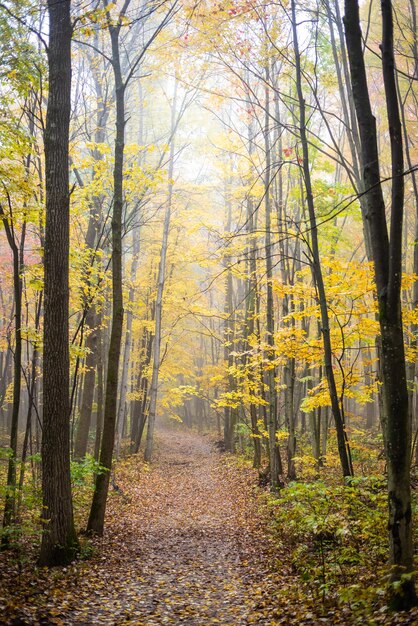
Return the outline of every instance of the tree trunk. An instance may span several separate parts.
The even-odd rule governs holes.
[[[88,297],[83,305],[87,308],[84,323],[87,336],[85,346],[87,353],[85,365],[86,369],[83,384],[80,413],[74,448],[74,459],[81,459],[86,455],[90,428],[98,357],[98,320],[99,316],[96,311],[96,307],[89,292],[96,287],[91,284],[90,275],[87,271],[84,277],[88,287]],[[90,67],[94,82],[96,95],[96,115],[95,146],[92,152],[96,162],[103,161],[103,152],[96,147],[106,141],[106,125],[109,113],[108,107],[103,92],[101,81],[97,66],[97,58],[93,57],[90,63]],[[102,220],[102,196],[95,194],[92,199],[90,205],[89,219],[85,241],[89,254],[88,270],[93,266],[96,260],[96,248],[100,224]],[[93,167],[93,182],[96,175]],[[95,33],[95,42],[97,42],[97,33]]]
[[[31,446],[32,434],[32,413],[34,408],[37,414],[36,399],[36,389],[37,369],[39,354],[39,350],[36,344],[35,344],[33,349],[30,368],[31,370],[28,382],[28,404],[25,433],[23,442],[19,483],[19,490],[18,515],[20,508],[23,494],[22,492],[25,474],[25,466],[27,455],[28,447]],[[40,291],[38,300],[35,304],[35,328],[37,332],[39,330],[43,295]],[[39,419],[38,413],[37,418]]]
[[[285,396],[285,419],[289,434],[287,442],[287,476],[289,480],[296,480],[296,468],[294,458],[296,455],[296,433],[295,414],[294,397],[295,375],[295,358],[289,358],[284,369],[284,383],[286,387],[284,392]]]
[[[85,324],[90,331],[87,337],[85,345],[88,351],[86,356],[85,367],[86,370],[83,379],[83,385],[80,415],[74,446],[74,458],[79,460],[85,457],[87,449],[94,395],[98,354],[97,353],[98,340],[97,317],[95,307],[91,305],[86,315]]]
[[[266,357],[268,363],[267,378],[268,400],[268,413],[269,455],[271,482],[270,486],[272,492],[277,492],[282,485],[282,465],[280,451],[276,436],[277,428],[277,402],[275,352],[274,327],[273,275],[271,229],[271,152],[269,136],[270,112],[270,89],[265,87],[265,119],[263,131],[266,163],[264,179],[265,227],[266,287],[267,292],[266,315],[267,352]],[[266,69],[266,83],[269,84],[269,65]]]
[[[390,559],[391,570],[390,579],[398,584],[389,587],[394,608],[408,608],[416,602],[415,587],[413,573],[413,552],[410,478],[411,428],[408,400],[401,303],[402,233],[404,202],[404,173],[402,131],[396,88],[393,43],[393,25],[392,6],[390,0],[382,0],[382,59],[383,77],[390,137],[392,176],[392,189],[390,214],[390,241],[386,218],[384,197],[380,180],[379,154],[377,142],[376,121],[372,112],[363,53],[358,0],[345,0],[345,16],[344,20],[353,94],[360,131],[364,187],[366,191],[367,212],[372,238],[375,278],[378,301],[381,338],[381,360],[385,417],[385,447],[388,476]]]
[[[257,243],[255,233],[255,229],[257,209],[254,205],[253,199],[249,193],[247,200],[247,230],[249,237],[247,255],[247,272],[248,276],[247,281],[246,308],[246,322],[245,326],[246,338],[245,350],[249,352],[250,348],[249,338],[255,335],[256,329],[255,319],[256,313],[256,299],[258,296],[258,289],[256,255]],[[258,469],[261,465],[262,454],[261,437],[258,424],[258,410],[257,405],[254,401],[250,401],[250,409],[251,431],[254,451],[253,460],[253,467]],[[258,386],[258,373],[254,365],[250,362],[247,376],[250,394],[255,397],[259,391]],[[254,135],[253,123],[252,119],[248,125],[248,151],[251,159],[254,151]],[[249,92],[246,98],[250,98]],[[250,360],[250,356],[245,359]]]
[[[153,344],[153,335],[144,327],[141,349],[139,357],[139,372],[137,378],[137,389],[139,389],[139,398],[135,399],[133,403],[131,431],[131,452],[136,453],[138,452],[141,442],[146,420],[146,410],[148,402],[148,386],[149,382],[146,374],[152,358]],[[151,312],[151,319],[154,319],[155,311],[154,305]]]
[[[412,272],[418,276],[418,180],[417,171],[412,160],[411,151],[413,149],[414,143],[408,134],[407,123],[405,111],[405,102],[401,102],[401,98],[398,74],[396,74],[397,86],[404,139],[406,164],[410,174],[410,178],[412,185],[415,207],[415,216]],[[417,371],[417,363],[413,361],[407,364],[408,401],[409,407],[409,419],[412,426],[414,423],[414,401],[416,398],[416,387],[415,383]],[[411,54],[414,61],[414,78],[418,81],[418,38],[416,9],[414,0],[409,0],[410,13],[411,19],[411,32],[414,38],[410,44]],[[410,330],[412,335],[411,344],[411,348],[417,348],[418,344],[418,324],[412,322]],[[411,309],[414,310],[418,307],[418,280],[415,280],[412,290],[412,298]],[[416,459],[418,459],[418,446],[415,445],[415,451]],[[405,218],[405,227],[407,230],[407,221]],[[417,108],[415,105],[415,116],[417,112]],[[405,245],[409,244],[405,239]]]
[[[1,372],[0,385],[0,412],[4,415],[6,411],[4,404],[5,399],[7,390],[9,383],[9,378],[10,366],[12,358],[12,352],[7,348],[4,359],[4,364]],[[6,428],[6,420],[4,416],[4,425]]]
[[[46,204],[45,245],[44,250],[44,322],[42,478],[43,505],[42,516],[44,524],[39,562],[42,567],[67,564],[73,559],[77,549],[77,541],[74,527],[71,490],[70,465],[69,343],[68,330],[69,300],[69,169],[68,165],[69,147],[69,129],[71,105],[71,45],[72,29],[70,13],[71,0],[48,0],[48,8],[50,33],[48,52],[49,74],[49,93],[44,138],[45,156]]]
[[[230,372],[234,362],[233,351],[234,327],[233,294],[233,280],[230,268],[231,260],[229,254],[224,258],[225,267],[227,268],[225,300],[224,305],[225,320],[224,325],[224,361],[228,371],[227,379],[228,381],[228,390],[235,390],[235,381],[233,376]],[[234,453],[235,445],[235,438],[234,434],[235,428],[234,417],[234,409],[230,406],[224,406],[224,425],[223,432],[225,449],[229,452]],[[228,221],[227,232],[230,232],[231,218],[231,206],[228,202]]]
[[[116,26],[109,23],[108,28],[111,40],[112,54],[112,63],[115,82],[116,122],[115,157],[113,176],[114,190],[112,224],[112,319],[107,369],[102,437],[99,463],[104,470],[97,474],[94,494],[87,527],[87,532],[103,535],[106,505],[115,438],[115,430],[117,407],[118,379],[123,323],[122,262],[122,230],[123,208],[123,173],[125,130],[125,85],[122,79],[119,44],[119,36],[122,22],[120,18]]]
[[[103,429],[104,396],[104,379],[102,334],[102,330],[99,330],[98,340],[97,377],[97,401],[96,424],[94,455],[95,460],[98,461],[100,456],[101,441]]]

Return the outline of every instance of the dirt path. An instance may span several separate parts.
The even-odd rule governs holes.
[[[249,539],[247,518],[248,510],[244,502],[250,496],[232,483],[232,477],[208,443],[198,436],[184,433],[171,433],[161,434],[158,465],[145,481],[136,486],[131,498],[142,500],[139,510],[147,512],[136,520],[141,547],[136,557],[135,574],[129,581],[121,598],[132,608],[134,617],[142,619],[144,624],[248,624],[248,609],[246,601],[247,586],[245,582],[245,538]]]
[[[55,578],[49,574],[36,590],[28,593],[24,601],[21,624],[69,624],[79,626],[97,624],[133,624],[150,626],[164,624],[181,624],[197,626],[216,624],[235,626],[247,624],[272,624],[271,617],[264,619],[257,609],[261,594],[260,588],[267,570],[267,549],[253,490],[252,472],[239,469],[216,451],[204,437],[185,432],[172,431],[160,433],[156,461],[148,471],[140,459],[128,460],[119,467],[116,479],[123,492],[113,492],[110,500],[106,536],[97,543],[97,552],[93,558],[56,572]]]
[[[143,463],[141,455],[118,462],[116,480],[119,489],[110,492],[105,537],[93,541],[93,553],[85,560],[79,560],[66,569],[34,569],[34,555],[19,561],[0,553],[0,626],[61,626],[126,625],[145,626],[168,625],[207,626],[215,624],[226,626],[301,626],[357,626],[362,623],[393,625],[418,623],[410,616],[380,614],[379,609],[370,622],[351,612],[347,605],[322,606],[292,569],[288,545],[281,546],[269,539],[267,510],[260,510],[260,492],[255,486],[255,473],[246,466],[238,466],[239,461],[218,453],[208,438],[182,430],[159,433],[156,458],[151,467]],[[78,523],[83,525],[91,494],[85,494],[83,520],[78,510]]]
[[[224,481],[220,480],[219,469],[207,445],[189,435],[185,440],[166,437],[161,457],[163,461],[152,479],[157,480],[157,498],[150,502],[150,518],[146,520],[143,561],[141,573],[147,583],[141,585],[144,597],[141,601],[149,623],[169,622],[204,623],[211,622],[236,623],[246,617],[244,602],[245,589],[242,578],[241,553],[238,538],[243,525],[240,508]]]

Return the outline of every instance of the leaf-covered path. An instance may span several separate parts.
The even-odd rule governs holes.
[[[291,623],[288,616],[276,621],[274,607],[265,604],[268,564],[271,554],[254,487],[254,473],[246,468],[237,468],[236,463],[219,454],[205,437],[186,432],[173,430],[161,433],[155,462],[149,468],[138,458],[133,457],[119,464],[116,479],[119,490],[113,491],[109,503],[105,538],[95,541],[96,549],[92,558],[54,572],[39,569],[32,590],[23,575],[20,587],[14,589],[13,605],[20,620],[14,624],[69,624],[77,626],[95,624],[132,624],[141,625],[179,624],[196,625],[219,624],[225,625]]]
[[[208,438],[182,430],[160,432],[156,457],[151,467],[144,464],[140,456],[132,456],[118,463],[114,489],[110,493],[105,536],[93,541],[93,554],[63,569],[34,569],[32,555],[20,561],[0,553],[0,625],[15,626],[55,626],[131,625],[142,626],[171,625],[206,626],[217,624],[224,626],[329,625],[386,624],[415,624],[416,613],[392,615],[377,612],[370,623],[352,613],[348,605],[322,607],[291,568],[290,547],[269,539],[269,514],[266,507],[262,507],[255,472],[227,455],[219,454]]]
[[[141,624],[252,624],[250,617],[249,589],[254,581],[254,571],[247,566],[254,556],[256,512],[254,498],[242,474],[226,464],[200,436],[184,433],[165,432],[160,439],[159,462],[149,474],[138,477],[138,482],[129,489],[130,524],[121,526],[119,538],[129,573],[118,577],[118,590],[113,589],[109,600],[114,619],[123,616]],[[113,569],[106,559],[106,569]],[[266,572],[258,570],[259,577]]]

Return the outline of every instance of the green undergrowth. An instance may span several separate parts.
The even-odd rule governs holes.
[[[22,562],[33,559],[33,554],[38,551],[42,532],[40,513],[42,508],[42,500],[40,462],[40,455],[36,454],[27,458],[24,464],[24,478],[21,488],[16,487],[14,491],[16,506],[15,521],[9,528],[0,527],[0,543],[6,537],[8,546],[18,562]],[[82,461],[71,461],[71,476],[75,525],[78,530],[84,528],[92,496],[94,485],[94,476],[101,470],[101,466],[91,455],[87,455]],[[0,474],[0,501],[3,502],[7,493],[14,493],[6,484],[6,475],[9,452],[3,449],[2,467]],[[81,558],[88,558],[90,548],[86,540],[86,546],[82,546]],[[19,477],[22,469],[22,462],[18,461],[16,465],[17,476]]]
[[[331,429],[328,440],[327,453],[318,461],[312,456],[310,440],[306,435],[300,436],[295,461],[297,480],[286,483],[277,495],[270,494],[266,485],[260,495],[261,507],[268,518],[274,545],[278,548],[274,567],[279,571],[286,567],[291,574],[287,583],[277,590],[278,604],[289,603],[291,597],[295,605],[303,598],[309,600],[309,604],[316,616],[328,616],[330,610],[342,611],[341,623],[392,624],[388,604],[388,589],[389,569],[387,560],[389,551],[387,525],[387,486],[381,438],[378,434],[352,427],[350,431],[352,456],[357,477],[342,482],[335,432]],[[247,451],[242,445],[237,462],[238,466],[250,465],[252,450]],[[414,493],[413,512],[417,520],[418,500]],[[283,467],[287,467],[285,446],[282,442]],[[262,467],[261,476],[265,473]]]
[[[294,580],[284,592],[298,597],[303,587],[305,597],[310,597],[319,614],[325,614],[330,607],[346,608],[354,619],[367,620],[367,624],[389,623],[375,620],[375,616],[387,612],[388,550],[386,481],[381,475],[350,479],[346,484],[330,485],[320,480],[309,482],[292,482],[276,496],[269,494],[265,499],[270,516],[272,533],[275,542],[290,562]],[[417,513],[416,501],[413,512]]]
[[[366,608],[385,592],[381,586],[388,551],[387,538],[387,499],[384,481],[378,477],[367,478],[352,479],[348,485],[330,486],[320,481],[309,483],[291,483],[281,493],[279,497],[269,498],[269,505],[273,514],[273,529],[277,539],[289,552],[293,570],[309,589],[314,601],[325,605],[336,600],[346,603],[354,610]]]

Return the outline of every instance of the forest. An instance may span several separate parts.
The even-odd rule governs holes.
[[[415,0],[2,0],[0,4],[0,622],[6,626],[48,625],[180,625],[417,624],[416,541],[418,466],[418,22]]]

